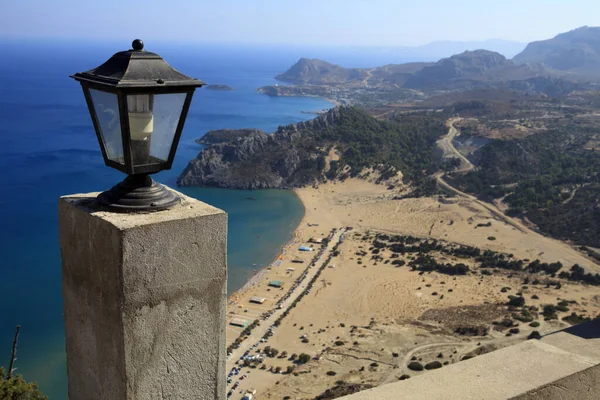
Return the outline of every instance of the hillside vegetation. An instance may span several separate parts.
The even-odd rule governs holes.
[[[524,51],[515,56],[513,60],[520,63],[539,64],[561,71],[567,71],[577,73],[587,77],[598,77],[600,73],[600,27],[582,27],[568,32],[562,33],[551,39],[533,42],[527,45]]]
[[[406,181],[417,182],[437,170],[439,161],[436,152],[435,141],[446,132],[445,123],[446,117],[441,113],[429,113],[425,112],[399,116],[389,121],[381,121],[354,107],[338,107],[310,121],[281,127],[274,134],[268,135],[258,131],[234,141],[215,145],[201,151],[197,158],[191,161],[177,181],[182,186],[192,185],[250,189],[263,188],[278,188],[302,186],[330,178],[343,178],[359,174],[365,168],[381,165],[383,176],[392,176],[401,171]],[[327,156],[333,147],[340,159],[331,161],[327,170]]]
[[[488,200],[505,197],[504,201],[509,207],[509,214],[525,216],[533,222],[543,231],[555,237],[572,240],[583,245],[600,246],[600,156],[597,151],[586,149],[586,144],[598,138],[598,131],[594,128],[579,126],[574,123],[570,125],[558,126],[549,131],[536,133],[521,140],[494,140],[482,148],[478,155],[481,164],[477,169],[462,177],[456,177],[453,183],[464,190]]]

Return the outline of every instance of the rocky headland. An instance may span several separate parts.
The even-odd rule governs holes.
[[[317,149],[312,150],[303,145],[312,141],[309,135],[311,131],[325,128],[339,119],[341,109],[337,108],[312,120],[279,128],[275,133],[270,134],[254,129],[249,129],[217,133],[212,134],[210,140],[212,146],[202,150],[196,158],[191,161],[177,180],[178,186],[213,186],[225,188],[240,189],[290,188],[304,185],[317,178],[324,168],[324,160],[319,168],[317,159],[319,154]],[[219,138],[236,136],[234,141],[218,142]]]
[[[216,144],[229,142],[234,141],[240,138],[244,138],[254,133],[265,133],[257,129],[220,129],[218,130],[213,130],[209,131],[201,138],[196,140],[197,143],[205,145],[212,145]]]

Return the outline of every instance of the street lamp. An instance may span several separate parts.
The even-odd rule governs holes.
[[[122,212],[155,211],[167,209],[179,203],[180,199],[177,195],[152,179],[149,175],[171,167],[194,91],[205,84],[199,80],[184,75],[174,69],[157,54],[143,50],[143,42],[137,39],[132,42],[132,50],[118,52],[97,68],[71,76],[81,84],[106,165],[128,174],[128,177],[111,189],[100,194],[96,200],[111,211]]]

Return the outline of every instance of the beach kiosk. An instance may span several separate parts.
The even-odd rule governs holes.
[[[257,296],[253,296],[250,298],[250,302],[253,303],[258,304],[262,304],[264,303],[266,299]]]
[[[237,319],[233,319],[230,323],[230,325],[239,327],[244,328],[246,328],[249,324],[251,322],[242,319],[236,318]]]
[[[283,287],[283,282],[277,280],[273,280],[271,281],[270,281],[268,286],[275,287],[275,288],[279,288]]]

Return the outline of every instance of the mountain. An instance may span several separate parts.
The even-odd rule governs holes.
[[[524,50],[526,43],[514,41],[498,39],[491,39],[482,41],[436,41],[420,46],[402,48],[400,52],[408,58],[428,61],[431,60],[437,60],[467,51],[472,51],[480,49],[485,49],[502,54],[507,58],[511,58]]]
[[[541,64],[556,70],[569,72],[589,77],[600,77],[600,27],[589,27],[585,26],[565,33],[562,33],[551,39],[533,42],[527,45],[524,51],[515,56],[513,60],[520,63],[537,64]]]
[[[354,80],[364,79],[367,75],[363,72],[365,70],[354,68],[346,68],[317,59],[312,59],[302,58],[285,72],[276,76],[276,79],[296,84],[339,84]]]
[[[551,81],[539,81],[539,77],[556,78],[562,74],[558,71],[548,70],[539,65],[520,64],[509,59],[498,53],[486,50],[465,51],[465,52],[442,59],[435,63],[418,63],[392,64],[374,68],[346,68],[320,60],[303,58],[286,71],[275,78],[298,85],[294,87],[285,86],[260,88],[266,94],[278,95],[284,89],[290,89],[294,94],[322,95],[322,86],[337,86],[347,88],[360,88],[364,87],[388,89],[393,88],[402,88],[422,90],[465,90],[490,86],[510,88],[534,93],[540,87],[546,92]],[[530,79],[538,79],[528,83],[522,82]]]
[[[418,89],[431,88],[453,88],[469,86],[469,80],[473,86],[478,82],[488,83],[521,80],[548,74],[540,67],[535,67],[523,64],[519,64],[498,53],[486,50],[478,50],[474,51],[468,51],[442,59],[433,65],[425,67],[408,78],[404,86],[408,88]]]
[[[392,64],[381,67],[373,68],[347,68],[317,59],[312,59],[302,58],[289,69],[285,72],[276,76],[278,80],[300,85],[304,84],[319,85],[327,84],[328,85],[351,84],[362,84],[367,83],[372,86],[379,84],[383,82],[392,83],[402,82],[404,78],[430,64],[431,63],[418,63]]]
[[[271,96],[317,96],[329,98],[344,104],[353,104],[367,107],[414,102],[440,92],[491,89],[513,90],[530,95],[542,95],[556,97],[583,90],[597,90],[600,79],[600,28],[584,27],[557,36],[552,39],[531,43],[511,60],[498,52],[484,49],[468,50],[434,62],[415,62],[400,64],[392,64],[371,68],[348,68],[317,59],[302,58],[289,69],[275,78],[293,84],[265,86],[257,90]],[[447,44],[448,49],[465,47],[474,43],[435,42],[419,48],[423,50],[442,51]],[[484,43],[498,46],[497,42],[489,41]]]

